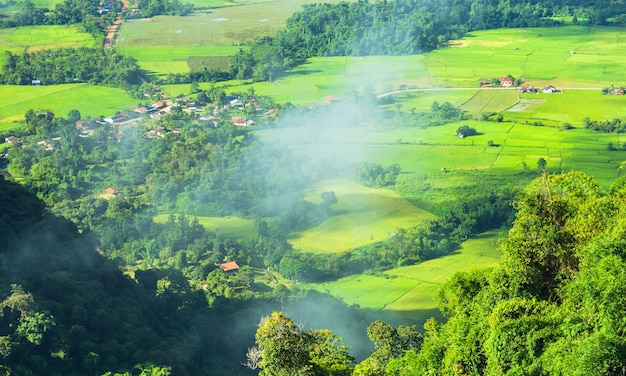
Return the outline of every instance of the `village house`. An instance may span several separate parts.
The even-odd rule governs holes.
[[[21,142],[22,141],[18,138],[14,136],[7,136],[9,137],[5,137],[5,142],[11,144],[17,144]]]
[[[237,98],[235,99],[234,99],[229,102],[231,107],[239,108],[243,108],[244,106],[243,102],[238,98]]]
[[[501,86],[506,87],[512,87],[514,82],[513,79],[507,76],[505,77],[500,77],[499,80]]]
[[[254,120],[244,118],[240,116],[236,116],[232,118],[232,121],[235,126],[243,127],[247,127],[252,126],[257,124]]]
[[[538,89],[528,85],[523,85],[517,90],[521,93],[538,93]]]
[[[543,93],[554,93],[559,91],[554,87],[555,86],[550,85],[543,87]]]
[[[113,188],[109,187],[104,190],[105,193],[111,195],[115,195],[119,193],[119,191]]]
[[[54,150],[55,145],[59,144],[60,138],[61,137],[54,137],[56,138],[52,138],[49,142],[48,140],[43,140],[36,143],[46,151],[50,151]]]
[[[247,120],[244,118],[240,116],[234,116],[236,117],[232,117],[232,121],[235,126],[246,126],[247,124],[246,125]]]
[[[153,110],[157,110],[162,108],[166,106],[165,105],[162,101],[157,101],[150,106]]]
[[[135,109],[135,113],[136,112],[143,115],[144,114],[146,114],[151,111],[150,110],[147,106],[143,105],[142,105]]]
[[[127,120],[127,118],[125,115],[119,114],[111,117],[105,118],[102,120],[105,122],[111,124],[118,122],[121,122]]]
[[[234,261],[229,262],[220,264],[214,264],[226,273],[233,273],[235,272],[239,269],[239,265]]]
[[[159,126],[147,132],[146,133],[146,137],[149,138],[160,137],[164,137],[166,130],[164,127],[161,127]]]

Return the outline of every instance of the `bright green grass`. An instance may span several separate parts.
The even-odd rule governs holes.
[[[21,120],[26,111],[30,110],[49,109],[54,111],[57,116],[66,117],[70,110],[75,109],[79,110],[83,118],[88,116],[95,117],[112,115],[116,112],[136,107],[137,100],[127,95],[124,91],[120,89],[82,84],[68,84],[66,85],[44,86],[0,86],[0,129],[7,129],[16,126],[13,122]]]
[[[440,83],[471,86],[477,83],[477,79],[511,74],[515,77],[524,77],[527,83],[537,86],[550,82],[556,86],[592,86],[621,81],[626,73],[621,56],[626,52],[626,36],[622,28],[589,28],[581,26],[570,26],[555,28],[505,29],[473,32],[461,41],[455,41],[451,43],[453,47],[428,54],[427,65],[433,77]]]
[[[78,26],[70,26],[55,25],[51,26],[33,26],[3,29],[0,29],[0,67],[4,64],[5,52],[8,51],[14,54],[22,54],[23,52],[48,48],[77,47],[92,47],[94,44],[94,39],[90,34],[79,31]]]
[[[339,203],[332,206],[333,215],[321,224],[313,228],[291,234],[289,241],[295,248],[303,252],[320,253],[334,253],[341,252],[373,242],[382,240],[398,228],[403,228],[416,225],[425,219],[434,217],[433,215],[412,205],[391,190],[369,188],[350,181],[340,180],[324,181],[314,187],[306,194],[306,199],[313,202],[321,201],[320,194],[325,191],[334,191]]]
[[[344,300],[347,305],[357,304],[362,308],[387,313],[395,321],[414,320],[418,322],[424,322],[437,309],[436,294],[442,284],[456,272],[496,266],[502,253],[497,248],[498,241],[506,234],[502,231],[489,231],[463,243],[461,249],[450,255],[418,264],[394,269],[385,272],[390,278],[362,274],[346,277],[335,281],[317,284],[307,284],[303,287],[328,293]]]
[[[461,106],[461,109],[470,113],[484,113],[499,112],[511,106],[518,101],[518,96],[516,90],[478,90],[472,98]]]
[[[532,106],[521,111],[517,111],[517,107],[510,108],[506,115],[521,120],[535,121],[536,120],[547,120],[552,122],[557,125],[564,122],[568,122],[572,124],[582,124],[582,119],[588,116],[594,120],[611,120],[617,118],[622,118],[626,116],[626,96],[602,95],[601,90],[566,90],[561,93],[547,94],[525,94],[521,95],[522,100],[533,101]]]
[[[254,220],[247,219],[229,216],[227,217],[192,217],[197,219],[199,223],[209,231],[212,231],[229,239],[247,241],[257,239],[258,234]],[[153,218],[156,223],[163,223],[168,222],[169,214],[159,214]]]

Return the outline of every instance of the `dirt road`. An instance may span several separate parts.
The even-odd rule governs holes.
[[[113,40],[121,22],[121,13],[122,12],[118,13],[113,23],[109,29],[106,36],[103,44],[103,48],[111,48]],[[122,11],[123,11],[128,8],[129,3],[125,0],[121,0],[123,5],[122,7]]]

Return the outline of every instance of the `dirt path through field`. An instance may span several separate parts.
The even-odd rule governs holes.
[[[104,41],[103,48],[111,48],[112,42],[116,32],[117,32],[118,28],[121,23],[121,13],[122,12],[118,13],[113,23],[109,29],[106,36]],[[122,11],[123,11],[128,8],[129,3],[125,0],[121,0],[123,5],[122,7]]]

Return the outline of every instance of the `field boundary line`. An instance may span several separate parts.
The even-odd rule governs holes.
[[[502,146],[496,155],[496,156],[490,166],[490,168],[494,167],[495,163],[498,161],[499,157],[504,150],[504,149],[506,146],[506,142],[510,136],[510,133],[515,126],[517,124],[513,123],[509,128],[507,131],[505,139],[503,141]],[[490,146],[486,146],[484,150],[489,147]]]
[[[391,301],[384,304],[378,311],[382,311],[382,310],[386,309],[387,306],[394,303],[400,299],[404,296],[408,294],[420,286],[419,283],[418,285],[406,291],[399,296],[395,299]],[[442,286],[442,284],[437,284],[438,286]],[[435,283],[430,283],[433,284]]]

